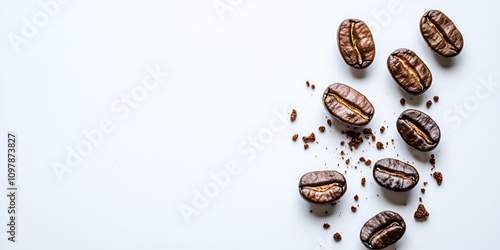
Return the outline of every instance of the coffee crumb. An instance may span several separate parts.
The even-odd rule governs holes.
[[[345,144],[345,141],[341,141],[340,144],[342,146],[346,145]]]
[[[419,202],[422,202],[422,197],[419,197]]]
[[[353,131],[343,131],[341,132],[347,136],[347,138],[351,138],[351,139],[348,143],[350,150],[353,147],[357,148],[364,140],[360,137],[360,133]]]
[[[313,210],[308,211],[311,213],[313,213]]]
[[[435,165],[435,158],[434,154],[431,154],[430,163],[430,164]]]
[[[324,223],[323,226],[324,229],[326,229],[330,228],[330,224],[328,223]]]
[[[374,135],[372,135],[372,140],[375,141],[376,140],[376,136]]]
[[[317,129],[319,129],[319,131],[323,133],[325,131],[325,127],[323,126],[321,126]]]
[[[344,162],[347,164],[349,164],[350,160],[351,159],[348,159]]]
[[[403,107],[405,104],[405,99],[403,98],[400,99],[400,103]]]
[[[354,196],[355,201],[358,201],[359,197],[357,194]]]
[[[414,218],[418,220],[420,219],[423,220],[427,219],[429,217],[429,213],[428,212],[423,204],[419,204],[417,209],[415,213],[414,214]]]
[[[363,134],[373,134],[372,129],[370,128],[366,128],[363,130]]]
[[[292,140],[295,141],[296,141],[299,135],[298,134],[294,134],[292,137]]]
[[[380,132],[383,133],[384,133],[384,132],[386,128],[383,126],[380,128]]]
[[[363,177],[361,180],[361,185],[364,186],[365,186],[366,180],[367,179]]]
[[[429,182],[423,182],[423,183],[425,187],[428,183]]]
[[[313,83],[311,86],[312,89],[315,89],[315,85]]]
[[[434,96],[433,98],[434,102],[438,102],[439,100],[439,96]]]
[[[421,188],[421,192],[424,194],[426,190],[424,189],[426,188]]]
[[[309,81],[306,81],[306,84],[309,88],[310,85]]]
[[[430,100],[429,99],[426,103],[427,108],[428,108],[432,105],[432,101]]]
[[[342,150],[340,154],[343,155],[345,155],[344,151]]]
[[[360,157],[359,161],[364,162],[365,162],[365,158],[364,157]]]
[[[381,142],[377,142],[376,145],[377,149],[384,149],[384,144]]]
[[[342,237],[337,231],[333,236],[333,239],[338,242],[339,241],[343,238]]]
[[[303,136],[302,140],[303,140],[304,143],[310,142],[314,142],[316,138],[314,133],[310,133],[312,134],[309,136]]]
[[[442,185],[441,184],[443,180],[443,177],[441,172],[434,172],[432,176],[434,177],[437,182],[438,185]]]
[[[309,147],[309,145],[308,144],[304,144],[304,149],[308,149]]]
[[[367,160],[365,163],[367,166],[371,165],[372,161],[371,160]]]
[[[331,127],[332,126],[332,122],[329,118],[327,121],[327,124]]]
[[[352,212],[356,212],[357,210],[358,209],[354,206],[351,206],[351,210]]]
[[[297,116],[297,111],[294,109],[293,108],[291,115],[290,114],[290,119],[292,122],[296,120]]]

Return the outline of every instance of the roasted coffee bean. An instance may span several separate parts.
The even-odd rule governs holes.
[[[455,25],[452,20],[439,10],[430,10],[423,15],[420,22],[420,29],[423,37],[434,52],[446,57],[452,57],[457,55],[461,52],[464,43],[462,35]]]
[[[368,27],[362,20],[354,19],[345,19],[340,25],[338,29],[338,46],[342,57],[348,65],[354,68],[363,69],[369,66],[374,59],[375,53],[375,46],[371,31]]]
[[[370,219],[365,223],[361,229],[360,233],[360,237],[361,241],[367,248],[374,249],[381,249],[386,247],[398,241],[404,234],[406,230],[406,226],[405,222],[402,217],[398,214],[394,212],[390,211],[383,211]]]
[[[323,96],[323,103],[327,110],[336,118],[349,125],[359,126],[368,124],[371,120],[375,111],[373,106],[365,96],[356,90],[346,85],[339,83],[334,83],[325,90]]]
[[[299,192],[301,196],[309,202],[317,204],[329,204],[334,202],[343,196],[346,191],[346,180],[344,176],[340,173],[336,171],[332,170],[328,170],[324,171],[316,171],[307,173],[302,176],[299,183]]]
[[[398,49],[391,53],[387,61],[387,66],[392,76],[402,89],[411,94],[417,95],[426,91],[430,86],[432,82],[432,74],[424,62],[420,59],[416,53],[408,49],[401,48],[403,49]]]
[[[441,136],[439,127],[435,121],[431,117],[424,113],[420,111],[412,109],[409,109],[402,112],[397,121],[397,129],[403,140],[408,144],[414,148],[421,151],[429,151],[433,149],[438,145]]]
[[[409,190],[416,186],[419,180],[419,175],[417,170],[412,166],[404,162],[395,159],[387,158],[379,160],[375,163],[373,172],[373,176],[376,182],[383,187],[393,191],[400,192]]]

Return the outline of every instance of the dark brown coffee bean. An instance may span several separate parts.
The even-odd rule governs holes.
[[[334,202],[343,196],[346,191],[346,180],[344,176],[340,173],[336,171],[332,170],[328,170],[324,171],[316,171],[307,173],[302,176],[299,182],[299,192],[301,196],[309,202],[317,204],[329,204]]]
[[[332,115],[339,120],[349,125],[359,126],[368,124],[371,120],[375,111],[373,106],[365,96],[356,90],[346,85],[339,83],[334,83],[325,90],[323,96],[323,101],[324,105],[329,112]]]
[[[416,186],[419,180],[419,175],[417,170],[412,166],[396,159],[388,158],[383,159],[379,160],[375,163],[373,172],[373,176],[376,182],[383,187],[393,191],[400,192],[409,190]]]
[[[408,49],[402,49],[398,49],[391,53],[387,61],[387,66],[392,76],[402,89],[411,94],[417,95],[426,91],[430,86],[432,82],[432,74],[424,62],[420,59],[416,53]]]
[[[447,57],[457,56],[461,51],[464,43],[462,35],[455,25],[452,20],[439,10],[430,10],[423,15],[420,22],[420,30],[425,40],[431,48],[432,50],[441,55]]]
[[[342,57],[349,66],[360,69],[364,69],[370,65],[374,59],[375,53],[375,46],[371,31],[368,27],[362,20],[354,19],[345,19],[340,25],[338,29],[338,46]]]
[[[408,144],[414,148],[421,151],[429,151],[435,148],[438,144],[440,140],[440,129],[436,122],[432,118],[426,114],[420,111],[413,109],[409,109],[402,112],[397,121],[397,129],[403,140]]]
[[[406,226],[405,222],[402,217],[398,214],[394,212],[390,211],[384,211],[371,218],[365,223],[361,229],[360,233],[360,237],[361,241],[367,248],[374,249],[381,249],[386,247],[398,241],[404,234],[406,230]]]

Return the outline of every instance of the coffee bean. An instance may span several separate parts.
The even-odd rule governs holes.
[[[375,46],[371,31],[367,25],[362,20],[354,19],[346,19],[339,25],[338,32],[338,46],[342,57],[348,65],[354,68],[363,69],[369,66],[374,59],[375,53]]]
[[[365,96],[356,90],[346,85],[339,83],[334,83],[325,90],[323,96],[323,101],[324,105],[329,112],[331,114],[339,120],[349,125],[356,126],[367,125],[371,120],[375,111],[373,106]]]
[[[393,191],[400,192],[409,190],[416,186],[419,180],[419,175],[417,170],[412,166],[396,159],[386,158],[379,160],[375,163],[373,172],[373,176],[376,182],[383,187]]]
[[[455,25],[452,20],[439,10],[430,10],[423,15],[420,22],[420,29],[423,37],[434,52],[446,57],[452,57],[457,55],[461,52],[464,43],[462,35]]]
[[[392,76],[402,89],[411,94],[417,95],[426,91],[430,86],[432,82],[432,74],[424,62],[420,59],[416,53],[408,49],[401,48],[403,49],[398,49],[391,53],[387,61],[387,66]]]
[[[431,117],[424,113],[420,111],[413,109],[409,109],[402,112],[397,121],[397,129],[403,140],[409,145],[418,150],[423,151],[429,151],[433,149],[438,145],[441,136],[439,127],[435,121]]]
[[[365,223],[361,229],[360,234],[360,239],[363,244],[368,248],[373,249],[381,249],[393,244],[399,240],[404,234],[406,230],[406,226],[405,222],[402,217],[398,214],[394,212],[390,211],[384,211],[371,218]]]
[[[307,173],[302,176],[299,182],[299,192],[302,197],[309,202],[317,204],[331,204],[343,196],[346,191],[346,180],[344,176],[340,173],[336,171],[332,170],[327,170],[325,171],[316,171]]]

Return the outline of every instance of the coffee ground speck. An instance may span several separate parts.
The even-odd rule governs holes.
[[[430,108],[431,104],[432,106],[432,101],[430,100],[429,99],[426,103],[427,108]]]
[[[290,119],[292,122],[296,120],[297,116],[297,111],[294,109],[293,108],[291,115],[290,114]]]
[[[333,236],[333,239],[338,242],[339,241],[343,238],[342,237],[337,231]]]
[[[415,213],[414,214],[414,218],[418,220],[423,220],[428,218],[429,217],[429,213],[428,212],[423,204],[419,204],[417,209]]]
[[[443,177],[441,172],[434,172],[433,175],[432,175],[437,182],[438,185],[442,185],[441,184],[443,180]]]

